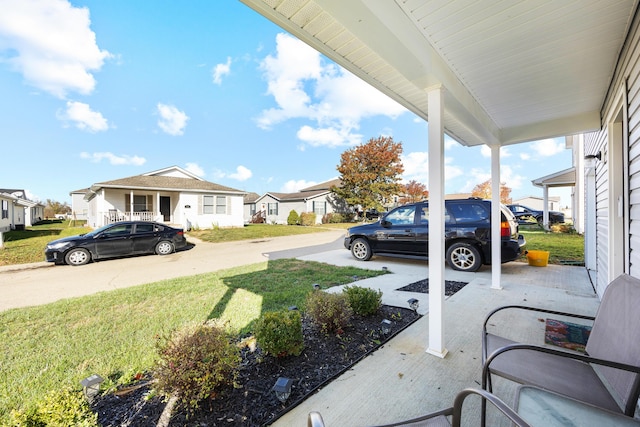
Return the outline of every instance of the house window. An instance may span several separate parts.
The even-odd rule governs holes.
[[[153,197],[145,195],[133,195],[133,209],[131,203],[131,199],[129,195],[125,195],[125,212],[153,212]]]
[[[227,200],[226,196],[217,196],[216,199],[216,214],[226,214],[227,210],[226,201]]]
[[[133,210],[135,212],[145,212],[149,210],[147,204],[147,197],[144,195],[134,195],[133,198],[134,207]]]
[[[268,203],[268,215],[278,215],[278,203]]]
[[[254,203],[250,204],[249,205],[249,214],[252,216],[256,214],[256,204]]]
[[[214,212],[214,202],[215,196],[203,196],[203,214],[213,214]]]
[[[2,200],[1,211],[1,217],[2,219],[9,218],[9,204],[7,200]]]
[[[324,216],[326,213],[326,201],[324,202],[319,202],[313,201],[312,204],[314,213],[319,216]]]

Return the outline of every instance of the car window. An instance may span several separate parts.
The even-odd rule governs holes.
[[[428,205],[423,205],[420,210],[420,223],[423,224],[428,224],[429,218],[429,210]],[[450,223],[451,221],[451,216],[448,210],[448,206],[445,206],[445,223]]]
[[[155,231],[155,228],[153,224],[149,223],[147,224],[138,224],[136,227],[136,233],[146,233]]]
[[[121,224],[112,227],[106,230],[105,230],[104,234],[110,236],[124,235],[129,234],[131,233],[132,225],[130,224]]]
[[[416,207],[413,205],[398,208],[388,214],[384,219],[389,222],[393,225],[414,224],[414,220]]]
[[[481,204],[475,203],[458,203],[449,205],[450,212],[455,218],[458,224],[475,222],[487,220],[489,219],[489,213]]]
[[[515,206],[511,207],[511,210],[516,213],[522,213],[527,212],[527,209],[521,206]]]

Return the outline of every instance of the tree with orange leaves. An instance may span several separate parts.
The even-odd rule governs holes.
[[[490,199],[492,195],[491,188],[491,179],[475,186],[471,194],[473,197],[477,197],[485,199]],[[506,204],[511,204],[511,196],[510,198],[511,188],[507,187],[505,183],[500,183],[500,199],[501,203]]]
[[[392,137],[382,137],[371,138],[367,143],[357,146],[342,153],[340,164],[336,167],[341,176],[341,186],[332,188],[333,192],[351,206],[359,207],[364,210],[371,209],[383,210],[382,200],[399,194],[403,191],[403,187],[399,182],[404,169],[401,162],[402,144],[394,142]]]
[[[414,180],[410,180],[407,184],[404,185],[404,196],[399,199],[399,204],[405,204],[412,203],[424,200],[428,198],[429,193],[425,185]]]

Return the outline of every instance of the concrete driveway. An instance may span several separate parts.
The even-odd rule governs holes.
[[[46,262],[21,266],[10,266],[0,267],[0,311],[14,308],[44,304],[67,298],[92,294],[97,292],[123,288],[167,279],[204,273],[281,258],[292,258],[335,249],[342,247],[343,230],[331,230],[327,232],[224,243],[214,243],[196,242],[192,248],[165,256],[150,255],[100,261],[77,267],[69,266],[57,266]]]

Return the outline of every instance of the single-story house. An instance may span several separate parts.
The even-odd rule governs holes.
[[[7,204],[7,211],[11,229],[22,229],[27,226],[31,226],[38,223],[44,219],[44,210],[45,206],[40,202],[34,201],[28,199],[25,190],[19,189],[0,189],[0,194],[4,194],[3,205],[3,215],[5,215],[4,204]],[[10,204],[8,200],[12,200]]]
[[[87,203],[87,219],[89,227],[97,227],[120,220],[137,220],[156,221],[181,226],[185,228],[242,227],[244,223],[243,218],[243,198],[246,192],[207,181],[177,166],[173,166],[139,175],[93,184],[84,195],[84,199]]]
[[[330,189],[333,186],[340,185],[340,179],[336,178],[316,185],[305,188],[295,193],[284,193],[268,192],[262,196],[255,200],[255,215],[262,215],[266,223],[286,224],[290,213],[293,209],[299,215],[303,213],[312,212],[316,214],[316,223],[321,223],[324,215],[334,212],[345,212],[346,208]]]
[[[256,202],[260,197],[259,193],[252,192],[248,192],[244,197],[243,203],[244,203],[244,223],[260,222],[256,216],[257,211],[256,206]]]
[[[89,203],[85,199],[85,195],[90,192],[90,188],[85,188],[70,192],[71,200],[71,206],[72,210],[71,215],[72,219],[79,220],[87,220],[88,218]]]

